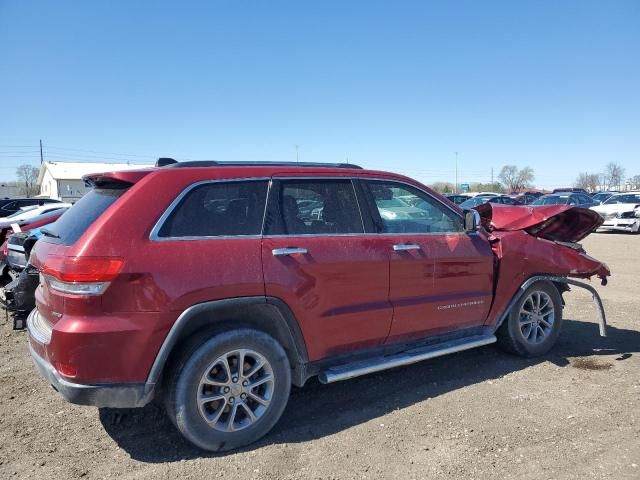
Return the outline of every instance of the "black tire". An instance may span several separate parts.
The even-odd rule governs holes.
[[[256,441],[268,433],[277,422],[285,409],[291,388],[291,373],[289,361],[283,348],[275,339],[265,333],[256,330],[243,328],[213,335],[211,333],[198,335],[189,342],[173,362],[165,383],[165,405],[169,416],[177,428],[188,441],[203,449],[214,452],[221,452],[241,447]],[[233,353],[240,350],[250,352],[257,358],[262,357],[268,367],[264,367],[252,376],[242,377],[236,365],[234,373]],[[270,388],[269,393],[264,395],[270,402],[266,407],[254,401],[250,393],[244,393],[245,400],[241,400],[239,396],[243,377],[249,382],[259,383],[256,379],[259,374],[264,379],[272,375],[272,382],[267,382],[255,389]],[[204,385],[200,383],[206,372],[211,379],[213,371],[222,378],[226,378],[224,362],[211,365],[219,358],[227,358],[230,375],[240,380],[230,384],[232,389],[229,393],[223,393],[223,387]],[[226,425],[232,424],[237,428],[234,419],[240,418],[246,425],[235,431],[220,431],[224,418],[230,418]],[[226,397],[207,404],[203,407],[206,411],[201,413],[197,397],[201,395]],[[221,420],[208,425],[204,417],[212,411],[210,421],[221,411]],[[257,419],[253,420],[249,417],[247,408],[254,406]],[[251,368],[243,366],[243,373],[251,374]],[[244,364],[251,366],[248,352]],[[231,413],[234,406],[238,412],[231,419]],[[232,395],[234,403],[230,404]]]
[[[534,357],[544,355],[553,347],[560,333],[562,321],[562,301],[561,296],[557,289],[552,283],[541,281],[534,284],[528,288],[514,307],[496,333],[498,344],[501,348],[510,353],[524,357]],[[538,320],[541,316],[535,315],[529,318],[520,311],[530,309],[535,303],[536,293],[540,298],[549,299],[549,305],[553,310],[553,322],[550,329],[547,325],[550,319],[548,315],[543,319],[545,323]],[[540,338],[541,331],[546,334]]]

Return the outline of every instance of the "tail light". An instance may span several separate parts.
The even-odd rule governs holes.
[[[48,256],[41,270],[43,276],[50,288],[63,293],[81,295],[98,295],[104,292],[112,280],[116,278],[124,265],[124,259],[117,257],[72,257]]]
[[[3,245],[3,254],[6,258],[8,255],[8,240],[6,240]]]

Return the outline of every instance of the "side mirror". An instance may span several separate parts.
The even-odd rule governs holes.
[[[474,209],[469,210],[464,210],[464,227],[466,232],[469,233],[475,232],[478,230],[481,223],[481,218],[479,213]]]

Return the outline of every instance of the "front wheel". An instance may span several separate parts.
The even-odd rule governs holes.
[[[533,357],[543,355],[551,349],[559,336],[562,320],[562,301],[558,289],[550,282],[537,282],[528,288],[513,308],[508,317],[500,327],[496,333],[498,345],[508,352],[525,357]]]
[[[167,411],[176,426],[186,439],[199,447],[209,451],[220,452],[244,446],[257,440],[270,431],[282,414],[287,403],[291,384],[290,366],[286,354],[280,344],[270,336],[262,332],[250,329],[238,329],[192,341],[175,363],[168,378],[166,400]]]

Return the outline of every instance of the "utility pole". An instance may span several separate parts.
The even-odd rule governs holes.
[[[491,171],[491,183],[493,189],[494,181],[494,170],[492,166]]]
[[[299,163],[299,145],[295,145],[296,155],[296,163]]]
[[[40,149],[40,153],[41,165],[43,162],[43,149],[42,142],[41,138],[39,142]]]
[[[458,192],[458,153],[456,150],[455,155],[455,190],[454,188],[456,195]]]

